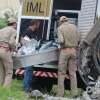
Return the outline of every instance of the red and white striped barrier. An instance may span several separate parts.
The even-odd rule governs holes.
[[[57,78],[58,74],[57,76],[57,73],[53,72],[49,72],[41,71],[33,71],[33,75],[37,77],[48,77],[53,78]]]
[[[58,78],[58,74],[55,72],[42,71],[33,71],[33,76],[38,77],[53,78]],[[15,73],[17,75],[23,75],[25,71],[24,69],[17,69]],[[70,76],[66,75],[66,78],[69,79],[69,77]]]

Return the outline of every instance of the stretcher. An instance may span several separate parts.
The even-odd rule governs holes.
[[[24,55],[14,55],[13,58],[14,67],[15,69],[21,67],[26,67],[34,65],[35,66],[40,67],[53,68],[57,68],[57,65],[52,65],[48,64],[48,63],[56,61],[58,61],[58,49],[52,49],[54,50],[49,50],[41,52],[38,52],[34,54]]]

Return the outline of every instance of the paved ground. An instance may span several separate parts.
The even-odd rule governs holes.
[[[68,98],[56,97],[48,97],[44,100],[82,100],[80,98],[72,99]]]

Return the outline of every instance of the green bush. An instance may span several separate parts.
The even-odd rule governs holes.
[[[6,26],[7,26],[7,20],[2,18],[0,18],[0,29],[1,29]]]

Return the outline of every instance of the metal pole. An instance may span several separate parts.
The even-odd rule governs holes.
[[[52,12],[53,6],[53,0],[51,0],[50,13],[49,17],[50,16],[48,23],[48,27],[47,34],[47,40],[49,40],[50,31],[51,23]]]
[[[22,0],[20,0],[20,5],[18,13],[18,18],[17,29],[17,33],[16,42],[18,45],[19,40],[20,28],[21,19],[22,11],[22,7],[23,3],[22,5]]]

